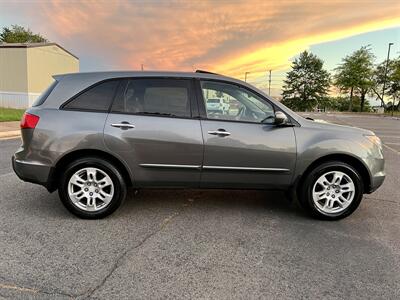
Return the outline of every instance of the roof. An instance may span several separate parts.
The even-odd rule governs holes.
[[[45,42],[47,43],[0,43],[0,48],[32,48],[39,47],[52,46],[56,46],[63,50],[72,56],[79,60],[79,58],[75,55],[61,46],[59,44],[50,42]]]
[[[72,78],[89,79],[89,78],[97,81],[115,78],[134,77],[165,77],[188,78],[217,79],[224,79],[228,81],[231,81],[247,85],[245,83],[236,79],[222,75],[209,72],[190,72],[168,71],[135,71],[108,71],[86,72],[71,73],[54,75],[53,77],[57,79],[66,78]]]

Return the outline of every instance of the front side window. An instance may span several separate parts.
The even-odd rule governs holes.
[[[191,115],[189,90],[190,90],[190,80],[166,79],[130,79],[125,81],[124,85],[120,90],[115,100],[112,108],[112,112],[129,113],[136,114],[181,117],[190,117]]]
[[[104,112],[108,111],[116,91],[119,81],[117,80],[111,80],[96,85],[90,88],[82,93],[66,104],[64,106],[65,109],[78,110],[103,111]]]
[[[212,81],[202,81],[201,86],[208,120],[209,119],[217,119],[224,120],[241,121],[259,123],[274,117],[274,110],[272,105],[248,90],[232,84]]]

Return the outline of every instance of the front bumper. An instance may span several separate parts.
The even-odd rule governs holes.
[[[53,168],[49,166],[34,162],[23,161],[17,159],[13,155],[12,162],[13,170],[21,180],[32,183],[39,184],[46,187],[47,189],[51,189],[51,184],[50,179]]]
[[[375,191],[383,184],[385,177],[385,173],[386,172],[382,171],[374,175],[371,179],[371,183],[369,189],[365,192],[369,194]]]

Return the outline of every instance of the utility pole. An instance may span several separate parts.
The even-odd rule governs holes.
[[[272,70],[269,70],[269,78],[268,91],[268,95],[271,96],[270,90],[271,86],[271,74]]]
[[[247,82],[247,74],[251,73],[249,72],[245,72],[245,82]]]
[[[389,62],[390,52],[391,47],[393,44],[394,43],[389,43],[388,47],[388,51],[386,64],[384,78],[382,94],[382,103],[384,106],[384,98],[386,83],[387,71]],[[393,113],[393,108],[394,108],[392,103],[392,111]]]
[[[144,71],[144,66],[145,65],[141,64],[141,71]]]

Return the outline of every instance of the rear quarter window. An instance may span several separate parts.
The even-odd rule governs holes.
[[[104,112],[108,111],[110,106],[112,102],[117,88],[119,84],[119,80],[112,80],[104,82],[95,85],[73,97],[73,98],[65,103],[62,107],[63,109],[72,110],[95,111],[99,111]]]
[[[32,106],[35,107],[42,105],[46,100],[58,83],[59,82],[55,80],[33,103]]]

